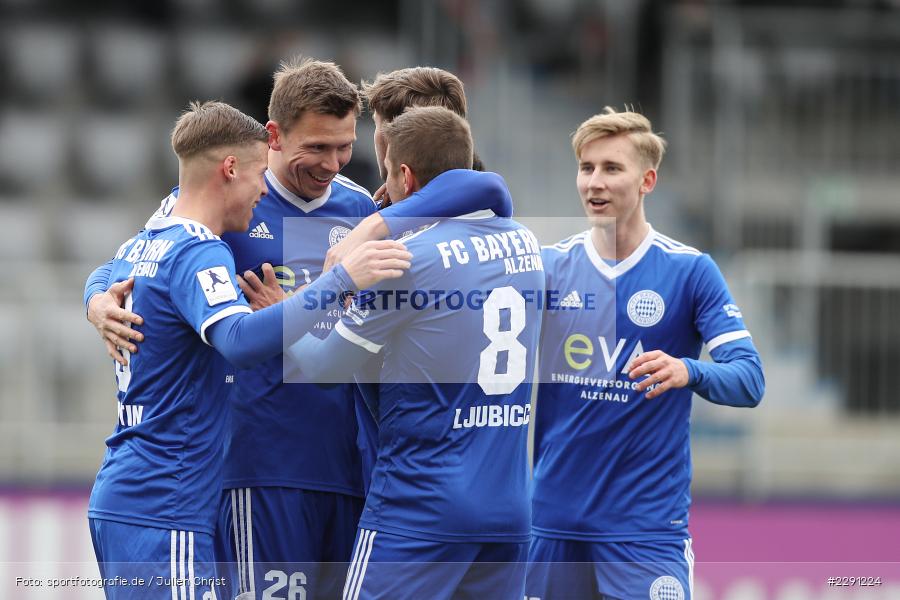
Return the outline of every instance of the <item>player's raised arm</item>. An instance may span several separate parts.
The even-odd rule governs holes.
[[[434,178],[428,186],[412,194],[401,202],[397,202],[388,207],[365,218],[340,242],[331,248],[326,255],[324,270],[328,270],[364,242],[392,236],[432,223],[436,220],[458,216],[479,210],[500,208],[498,214],[505,217],[511,215],[511,196],[503,178],[495,173],[457,169],[444,172]]]
[[[629,367],[629,378],[647,377],[636,386],[641,392],[652,385],[659,384],[647,393],[647,398],[654,398],[669,389],[686,387],[713,403],[738,407],[756,407],[764,396],[765,384],[762,362],[743,320],[742,313],[736,304],[718,267],[708,254],[697,257],[692,274],[692,285],[695,296],[695,327],[702,336],[715,363],[688,357],[673,357],[659,350],[646,352],[636,358]]]
[[[645,394],[648,399],[656,398],[668,390],[686,387],[712,403],[738,407],[756,407],[763,398],[765,383],[761,360],[758,353],[748,337],[714,349],[710,353],[715,362],[708,362],[690,358],[677,358],[658,350],[648,351],[635,358],[629,366],[629,377],[633,380],[644,377],[634,388],[638,391],[644,391],[651,386],[656,386]]]
[[[692,359],[683,359],[689,371],[689,387],[696,393],[713,403],[737,407],[755,407],[761,402],[765,391],[765,381],[761,358],[749,337],[710,350],[710,353],[715,362],[711,363]]]
[[[239,368],[245,368],[282,353],[284,347],[293,344],[310,331],[328,310],[342,307],[344,294],[373,286],[383,280],[400,277],[410,266],[411,255],[400,242],[389,240],[366,242],[354,251],[339,265],[296,294],[280,302],[251,314],[242,313],[229,316],[210,326],[207,335],[210,342],[230,363]]]

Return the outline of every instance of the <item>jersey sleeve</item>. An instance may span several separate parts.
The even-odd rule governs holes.
[[[512,201],[511,196],[503,178],[495,173],[457,169],[444,172],[436,177],[420,190],[402,201],[383,209],[380,213],[392,235],[396,235],[438,219],[454,217],[485,209],[493,210],[499,217],[512,217]]]
[[[108,280],[112,270],[113,258],[111,260],[97,267],[89,276],[86,282],[83,297],[86,310],[91,298],[96,294],[105,292],[109,286]]]
[[[201,337],[205,343],[210,344],[206,336],[206,331],[210,326],[231,315],[252,312],[243,294],[236,285],[234,259],[227,245],[220,240],[198,240],[190,244],[177,256],[177,260],[173,268],[170,284],[170,296],[175,307],[182,317]]]
[[[722,345],[735,340],[751,337],[745,325],[740,308],[736,304],[718,267],[709,255],[703,254],[698,260],[694,273],[694,319],[697,329],[710,352]]]
[[[346,340],[375,354],[379,352],[389,340],[396,329],[408,321],[411,314],[411,293],[416,289],[412,283],[412,276],[408,271],[403,277],[393,280],[385,280],[372,289],[362,290],[355,296],[351,305],[345,312],[342,318],[335,326],[335,332]]]

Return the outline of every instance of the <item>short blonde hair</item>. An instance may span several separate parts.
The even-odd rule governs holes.
[[[274,84],[268,108],[269,119],[277,123],[283,130],[288,131],[307,111],[334,116],[342,119],[352,112],[356,117],[360,114],[362,104],[357,86],[349,81],[339,67],[334,63],[314,60],[310,58],[296,57],[283,62],[274,75]]]
[[[462,81],[452,73],[438,68],[420,66],[396,70],[389,73],[379,73],[372,83],[362,82],[362,88],[370,110],[377,113],[386,122],[392,121],[406,109],[413,106],[442,106],[466,118],[467,104]]]
[[[196,101],[189,103],[189,108],[178,118],[171,135],[172,148],[180,160],[188,159],[210,150],[228,146],[243,146],[253,142],[268,143],[268,133],[264,126],[254,119],[226,103],[214,101],[201,102]]]
[[[617,112],[614,108],[606,106],[601,113],[593,116],[583,122],[573,134],[572,143],[573,149],[577,159],[581,160],[581,153],[585,145],[596,139],[618,135],[627,135],[632,142],[640,158],[646,161],[649,166],[655,169],[659,169],[666,147],[666,143],[664,139],[652,131],[651,123],[646,117],[633,111]]]
[[[436,107],[414,107],[407,110],[392,121],[384,125],[384,135],[387,143],[389,159],[394,167],[404,164],[408,165],[416,176],[420,185],[424,186],[434,178],[444,172],[453,169],[471,169],[473,157],[473,142],[469,125],[466,120],[447,108]]]

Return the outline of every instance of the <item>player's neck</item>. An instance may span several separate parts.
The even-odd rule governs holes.
[[[223,217],[220,213],[223,202],[221,193],[205,188],[187,185],[180,187],[177,201],[170,216],[189,219],[197,222],[207,227],[216,235],[221,235],[224,229]]]
[[[287,175],[288,166],[282,162],[282,153],[270,149],[268,156],[268,167],[277,182],[286,189],[298,197],[303,197],[303,194],[297,189],[294,186]]]
[[[598,253],[603,259],[621,261],[629,257],[641,245],[649,230],[649,225],[642,216],[633,223],[595,225],[592,229],[591,236],[592,242]]]

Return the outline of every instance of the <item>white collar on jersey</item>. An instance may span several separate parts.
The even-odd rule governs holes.
[[[294,205],[305,213],[312,212],[326,203],[330,197],[332,190],[331,184],[322,196],[308,201],[290,191],[281,183],[270,169],[267,169],[265,173],[266,179],[282,198]]]
[[[183,217],[175,216],[166,216],[162,217],[153,217],[145,224],[145,229],[159,230],[174,226],[175,225],[184,225],[203,228],[209,230],[209,227],[197,221]]]
[[[489,209],[484,209],[461,215],[452,218],[452,219],[467,220],[481,220],[486,219],[493,218],[497,216],[493,210]]]
[[[604,261],[597,251],[592,241],[591,230],[587,231],[583,241],[586,253],[588,257],[600,273],[610,279],[614,279],[622,275],[628,271],[638,263],[648,251],[656,235],[655,231],[648,222],[648,231],[645,237],[636,249],[626,258],[614,266],[611,266]]]

